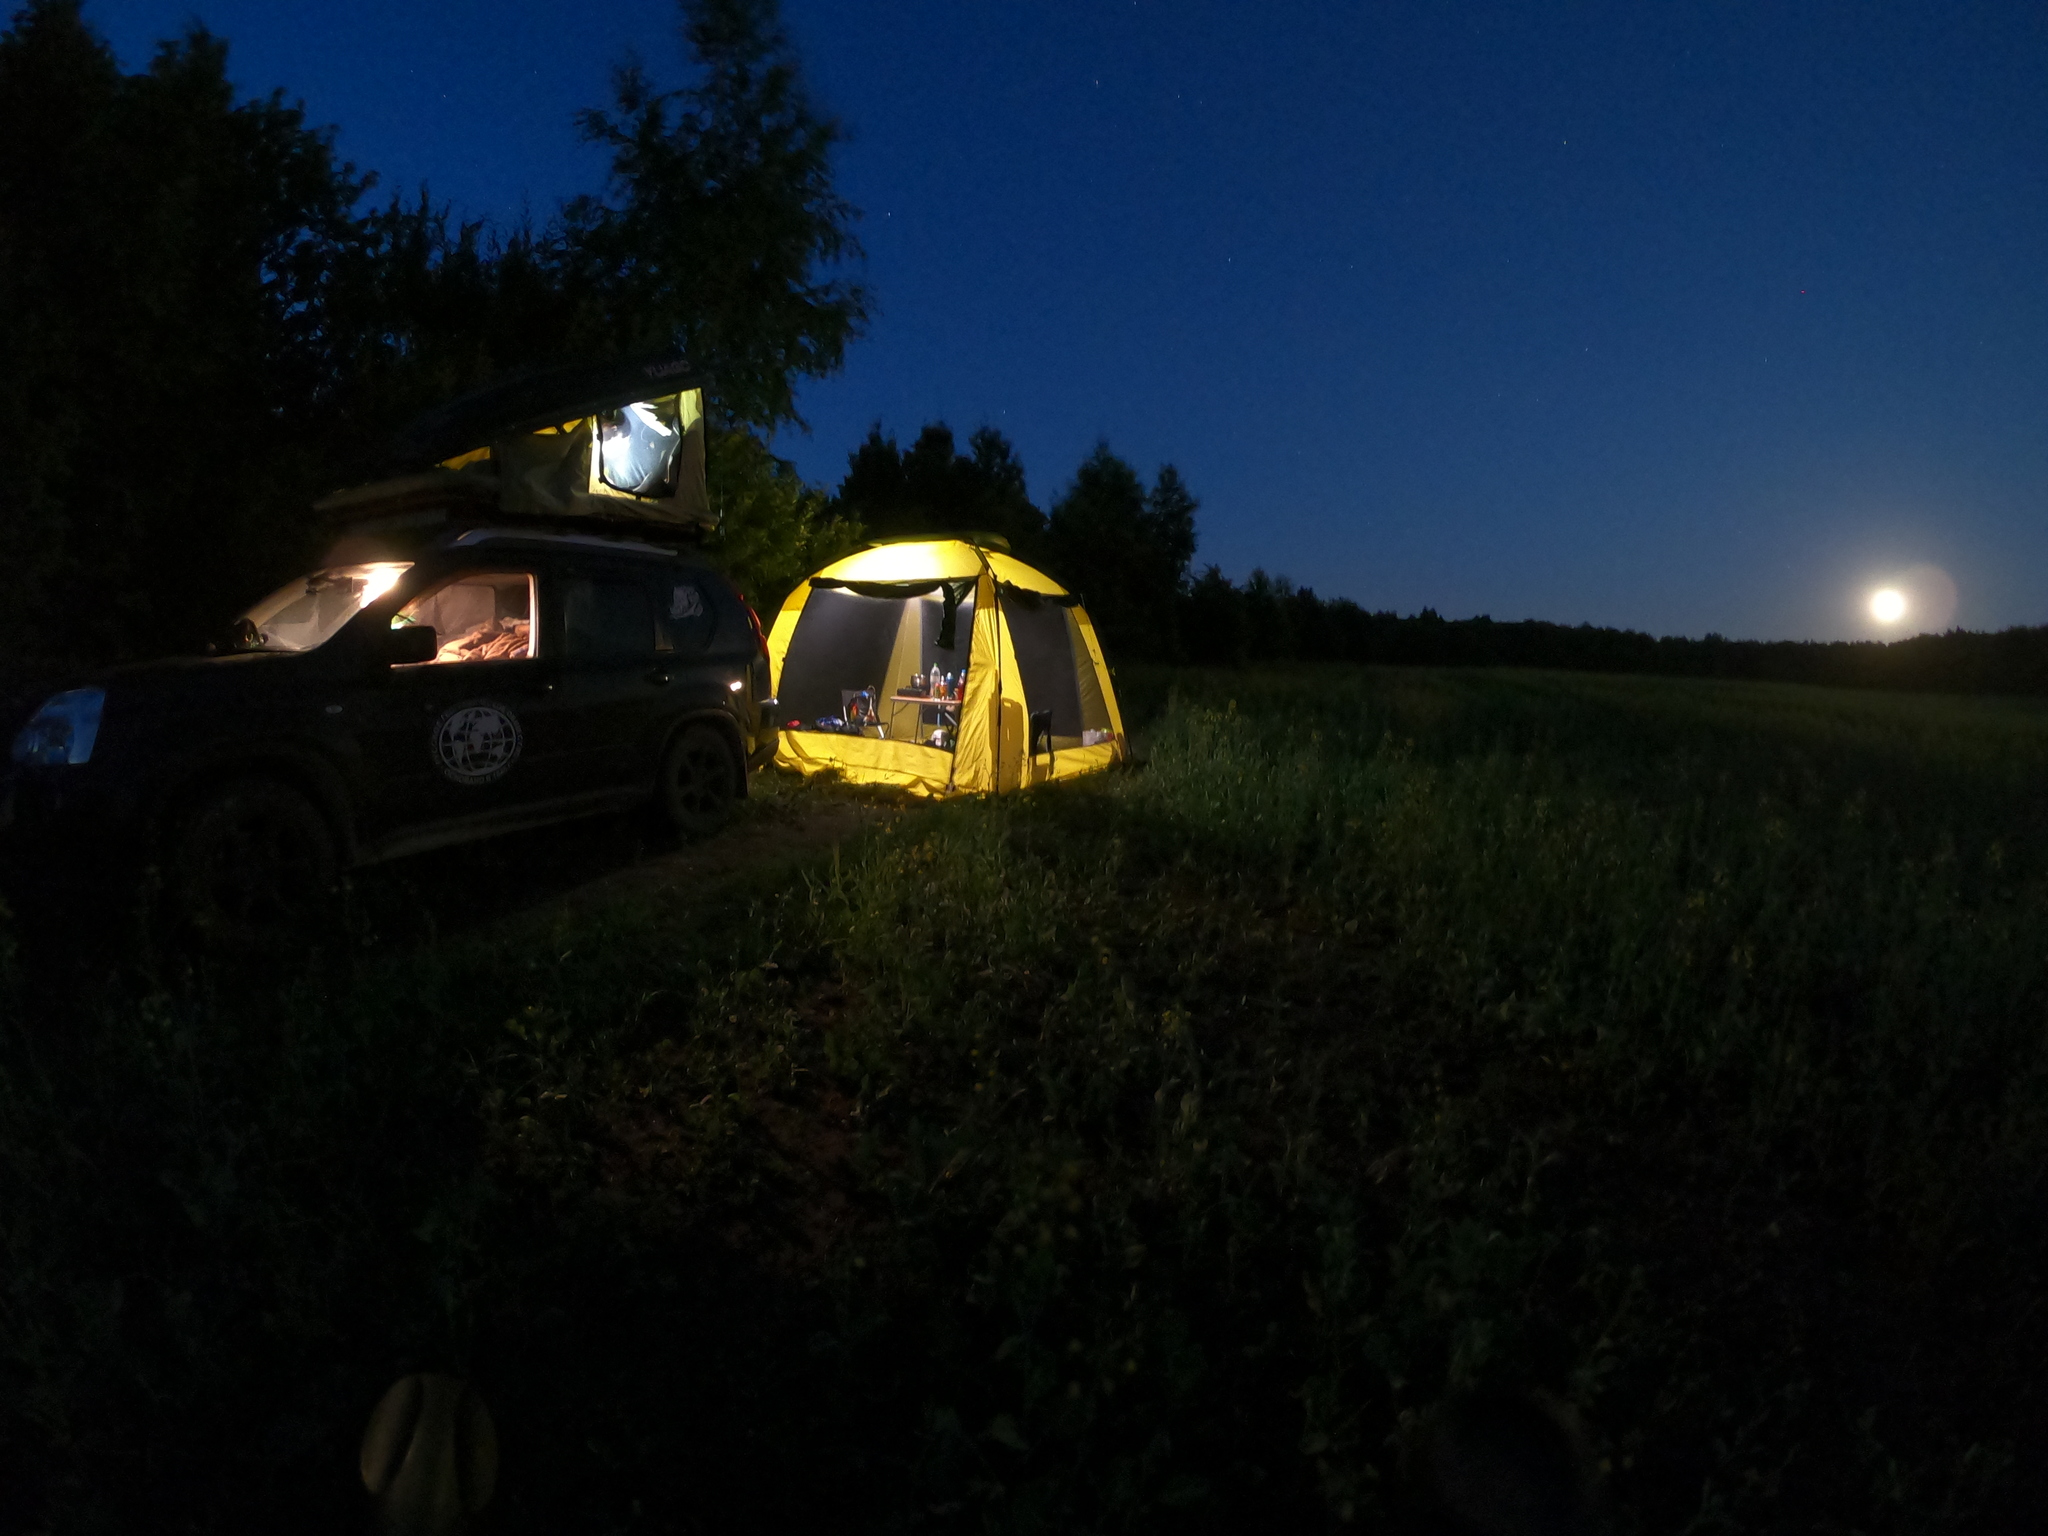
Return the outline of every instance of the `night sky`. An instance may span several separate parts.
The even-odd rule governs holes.
[[[1045,506],[1098,437],[1149,473],[1174,461],[1203,500],[1200,560],[1242,578],[1255,564],[1373,608],[1618,624],[1664,633],[1826,638],[1875,632],[1861,606],[1871,588],[1919,564],[1953,577],[1959,625],[2048,623],[2048,7],[2041,4],[1394,5],[1136,0],[789,1],[785,10],[817,96],[853,130],[839,185],[857,207],[880,315],[842,374],[802,393],[811,432],[778,441],[812,480],[833,485],[872,421],[908,441],[927,420],[998,427],[1015,441]],[[661,78],[678,79],[682,59],[670,0],[296,0],[87,0],[86,11],[131,69],[195,14],[232,43],[231,71],[245,92],[285,88],[390,190],[424,183],[460,211],[504,221],[599,184],[604,161],[575,141],[572,113],[607,100],[609,68],[633,48]]]

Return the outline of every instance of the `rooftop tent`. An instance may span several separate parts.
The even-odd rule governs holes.
[[[713,526],[705,478],[704,382],[684,358],[668,353],[649,359],[527,373],[454,401],[415,422],[396,442],[388,463],[393,477],[328,497],[319,508],[351,520],[466,505],[508,515],[655,522],[696,529]]]
[[[774,622],[768,643],[782,730],[777,762],[808,773],[833,768],[855,782],[892,784],[925,794],[1001,791],[1105,768],[1127,755],[1112,681],[1091,623],[1079,601],[1047,576],[1013,557],[997,538],[969,537],[883,542],[827,567],[792,592]]]

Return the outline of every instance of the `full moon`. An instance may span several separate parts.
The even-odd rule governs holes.
[[[1888,625],[1897,623],[1906,615],[1908,604],[1905,595],[1896,588],[1886,587],[1873,592],[1869,600],[1869,610],[1873,618],[1880,623]]]

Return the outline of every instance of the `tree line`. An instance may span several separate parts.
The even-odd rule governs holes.
[[[1226,667],[1314,663],[1537,668],[1972,693],[2048,694],[2048,627],[1925,635],[1893,642],[1744,641],[1722,637],[1659,637],[1632,630],[1531,620],[1445,619],[1430,608],[1405,616],[1318,593],[1260,569],[1235,583],[1213,564],[1195,573],[1198,502],[1173,465],[1162,466],[1149,489],[1133,467],[1099,443],[1046,512],[1033,505],[1013,446],[992,427],[973,432],[963,453],[945,423],[932,423],[905,449],[877,425],[850,458],[847,475],[831,498],[818,493],[817,518],[849,534],[892,535],[978,530],[1003,536],[1015,551],[1081,594],[1113,659]]]
[[[1445,619],[1428,607],[1413,616],[1366,609],[1347,598],[1329,599],[1258,569],[1238,585],[1212,565],[1189,583],[1181,601],[1180,660],[1211,667],[1332,661],[1360,664],[1468,667],[1516,667],[1984,694],[2048,694],[2048,626],[2013,628],[1994,633],[1953,631],[1893,641],[1767,641],[1659,636],[1633,630],[1532,620]]]
[[[29,0],[0,35],[0,465],[0,653],[93,662],[178,649],[315,559],[330,533],[307,510],[321,494],[376,476],[394,433],[421,411],[513,371],[680,346],[716,379],[713,493],[733,509],[737,541],[804,551],[810,507],[763,439],[794,419],[798,383],[834,372],[870,313],[851,207],[833,189],[832,166],[842,129],[811,101],[773,0],[681,0],[685,82],[665,89],[638,63],[619,70],[611,103],[585,111],[573,128],[611,156],[605,186],[566,200],[546,222],[503,229],[457,218],[426,191],[385,197],[283,93],[241,100],[229,80],[227,43],[196,25],[129,74],[71,0]]]
[[[855,449],[835,491],[813,486],[771,448],[776,430],[796,424],[799,384],[835,372],[873,313],[851,208],[832,180],[842,128],[812,100],[774,0],[679,0],[684,83],[666,88],[637,62],[618,70],[611,103],[583,112],[573,128],[611,155],[605,185],[565,201],[547,221],[503,229],[460,219],[427,192],[387,196],[281,93],[241,100],[229,80],[227,43],[196,25],[128,74],[71,0],[29,0],[0,35],[0,466],[0,674],[174,652],[315,559],[331,532],[307,510],[321,494],[375,476],[392,435],[419,412],[512,371],[682,345],[715,379],[708,487],[721,522],[708,547],[764,612],[812,571],[870,538],[952,531],[990,532],[1082,594],[1113,658],[1221,666],[1304,662],[1524,666],[1984,692],[2048,692],[2048,629],[1921,637],[1888,645],[1661,638],[1624,630],[1374,612],[1256,570],[1242,584],[1195,565],[1198,500],[1170,463],[1147,481],[1102,443],[1044,510],[1033,503],[1013,445],[990,427],[960,443],[945,423],[927,424],[905,448],[877,425]]]

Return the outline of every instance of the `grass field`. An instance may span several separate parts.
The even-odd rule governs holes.
[[[631,888],[431,942],[379,935],[403,869],[364,883],[353,940],[262,975],[193,973],[171,958],[63,971],[20,956],[0,1061],[0,1477],[49,1530],[355,1529],[354,1440],[384,1386],[415,1368],[466,1373],[497,1415],[507,1466],[489,1526],[509,1532],[816,1529],[978,1531],[1427,1529],[1418,1454],[1442,1405],[1460,1392],[1539,1387],[1577,1408],[1604,1471],[1609,1518],[1619,1532],[2026,1530],[2045,1502],[2048,1212],[2048,710],[2035,705],[1528,673],[1305,671],[1126,678],[1143,765],[1006,802],[906,808],[825,852],[690,896]],[[748,815],[795,820],[844,790],[768,780]]]

